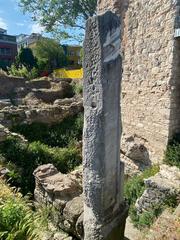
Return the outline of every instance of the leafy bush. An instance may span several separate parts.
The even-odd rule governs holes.
[[[37,68],[35,68],[35,67],[30,70],[29,70],[24,66],[23,65],[19,67],[17,67],[13,64],[12,63],[11,67],[8,68],[8,73],[13,76],[17,76],[26,78],[30,80],[31,79],[37,78],[39,76],[39,72]]]
[[[142,229],[145,227],[150,227],[154,221],[162,212],[165,208],[169,207],[174,208],[178,205],[178,201],[175,195],[170,195],[164,199],[163,203],[158,204],[154,205],[150,211],[144,211],[143,213],[139,214],[138,214],[136,209],[135,206],[136,201],[143,193],[145,189],[144,179],[148,178],[155,175],[155,174],[159,172],[159,166],[154,166],[146,170],[139,175],[135,176],[125,183],[125,196],[130,206],[129,215],[135,227]]]
[[[166,151],[165,153],[164,162],[169,165],[172,166],[178,166],[176,167],[180,168],[180,143],[174,142],[175,143],[171,143],[173,144],[168,146]]]
[[[0,188],[6,192],[6,196],[5,194],[0,194],[0,239],[3,240],[33,240],[40,239],[39,234],[39,229],[46,229],[46,225],[44,219],[48,217],[41,214],[33,212],[30,206],[30,203],[28,199],[23,199],[20,193],[16,192],[15,192],[11,189],[1,180],[0,181]]]
[[[147,169],[139,175],[133,177],[125,183],[124,191],[125,195],[126,198],[130,206],[129,214],[131,219],[133,223],[136,227],[141,227],[144,223],[144,225],[149,226],[152,222],[152,217],[153,213],[150,212],[146,213],[141,214],[143,215],[138,215],[135,206],[136,200],[142,195],[145,189],[144,179],[149,178],[149,177],[154,175],[159,172],[159,166],[152,166],[151,168]]]
[[[78,83],[74,83],[73,81],[72,85],[73,91],[75,95],[82,95],[83,93],[83,85]]]
[[[75,147],[71,146],[64,148],[51,148],[46,145],[39,142],[34,142],[28,145],[23,143],[19,140],[13,137],[9,137],[7,140],[0,145],[0,151],[5,158],[9,168],[11,170],[9,174],[10,182],[15,186],[21,188],[23,195],[34,191],[34,178],[32,174],[35,169],[40,165],[50,163],[54,164],[61,173],[66,173],[72,170],[77,166],[81,164],[82,160],[80,150]]]
[[[170,195],[164,199],[163,203],[157,204],[153,206],[151,210],[142,212],[141,214],[137,214],[137,212],[135,206],[131,206],[129,214],[133,223],[135,227],[139,229],[143,229],[146,227],[150,227],[154,222],[157,217],[167,208],[176,208],[178,205],[178,201],[176,196],[174,195]]]
[[[78,141],[82,139],[83,119],[83,114],[79,114],[79,115],[72,117],[66,118],[63,122],[50,126],[46,124],[42,123],[33,123],[30,125],[22,125],[16,126],[12,128],[12,131],[15,132],[22,134],[27,140],[31,142],[35,141],[39,141],[52,147],[65,147],[69,145],[72,141],[76,140]]]
[[[28,148],[29,153],[33,159],[36,159],[38,165],[49,163],[52,163],[60,172],[65,173],[66,173],[74,169],[74,168],[82,163],[82,159],[80,151],[76,148],[74,147],[60,148],[56,148],[58,147],[51,148],[46,145],[39,142],[34,142],[29,145],[29,150]]]
[[[155,175],[155,174],[159,172],[159,166],[156,166],[156,165],[152,167],[148,169],[147,169],[139,175],[133,177],[125,183],[125,189],[124,187],[125,195],[125,196],[129,204],[130,205],[134,204],[139,197],[141,196],[145,189],[144,179],[148,178]]]

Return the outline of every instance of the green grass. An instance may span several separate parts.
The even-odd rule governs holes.
[[[176,167],[180,168],[180,143],[173,143],[173,144],[168,146],[166,151],[165,154],[164,159],[164,163],[165,163],[171,166],[178,166]]]
[[[141,214],[138,213],[135,207],[136,200],[140,197],[141,197],[146,188],[144,183],[144,179],[146,179],[154,175],[159,172],[159,166],[154,166],[146,170],[139,175],[133,177],[125,183],[125,196],[130,206],[129,215],[135,227],[142,229],[146,227],[150,227],[158,216],[159,216],[166,207],[174,208],[177,206],[178,202],[177,197],[174,195],[170,195],[166,197],[162,203],[154,205],[151,210],[142,212]]]
[[[29,125],[25,124],[16,126],[11,129],[14,133],[15,132],[22,134],[29,142],[40,141],[40,142],[52,147],[62,147],[60,148],[67,147],[71,142],[76,141],[78,141],[82,139],[83,122],[83,114],[79,114],[79,115],[72,117],[67,118],[63,121],[60,123],[49,126],[47,124],[41,123],[33,123]]]
[[[0,151],[5,159],[3,163],[10,169],[9,175],[11,184],[16,187],[21,188],[22,193],[26,194],[29,192],[33,193],[35,187],[34,182],[33,172],[38,166],[43,164],[52,163],[61,173],[66,173],[72,170],[77,166],[79,166],[82,162],[81,150],[73,146],[69,146],[65,148],[59,148],[55,147],[53,148],[39,142],[33,142],[29,144],[22,143],[21,141],[13,137],[10,137],[0,145]]]
[[[23,194],[27,194],[29,192],[33,193],[35,185],[34,182],[33,172],[38,166],[43,164],[52,163],[60,172],[65,173],[69,172],[82,163],[82,158],[81,149],[78,148],[76,143],[82,139],[83,121],[83,114],[80,114],[73,117],[66,118],[63,122],[50,126],[46,124],[40,123],[35,123],[28,125],[20,125],[13,127],[12,131],[22,134],[28,141],[28,143],[23,143],[19,140],[14,137],[7,138],[7,140],[0,144],[0,154],[4,157],[3,164],[10,169],[9,175],[11,184],[16,187],[20,187]]]
[[[180,168],[180,134],[178,133],[173,136],[173,137],[169,142],[167,149],[165,152],[164,157],[164,163],[171,166],[178,166],[176,167]]]
[[[30,202],[27,197],[23,199],[20,193],[16,192],[12,189],[4,182],[0,179],[0,187],[4,192],[0,194],[0,239],[3,240],[39,240],[41,239],[39,235],[39,229],[45,230],[47,226],[47,214],[41,214],[45,212],[45,210],[36,213],[32,210],[31,206],[32,206]]]
[[[147,169],[139,175],[137,175],[133,177],[125,183],[124,190],[125,196],[129,204],[130,205],[135,204],[136,200],[141,196],[145,189],[144,179],[148,178],[155,175],[155,174],[159,172],[159,166],[156,166],[156,165],[152,167],[148,169]]]

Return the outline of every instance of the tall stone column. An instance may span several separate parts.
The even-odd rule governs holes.
[[[88,19],[86,27],[86,33],[84,45],[84,101],[85,117],[84,130],[83,169],[84,178],[83,182],[84,192],[84,222],[85,240],[118,240],[123,239],[126,215],[127,217],[127,208],[123,200],[123,176],[124,168],[120,161],[120,134],[121,130],[120,111],[120,88],[122,68],[121,65],[121,58],[119,54],[120,44],[120,22],[118,16],[109,11],[104,14]]]

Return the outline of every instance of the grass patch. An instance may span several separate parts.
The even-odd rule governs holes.
[[[173,136],[173,137],[169,142],[167,149],[164,155],[164,163],[169,165],[172,166],[178,166],[176,167],[180,168],[180,134],[178,133]]]
[[[156,165],[152,167],[148,169],[147,169],[139,175],[137,175],[133,177],[125,183],[124,191],[125,195],[125,197],[130,205],[135,204],[136,200],[142,195],[145,189],[144,179],[148,178],[155,175],[155,174],[159,172],[159,166]]]
[[[27,198],[23,199],[20,193],[16,192],[12,189],[0,179],[0,187],[4,192],[0,191],[0,240],[36,240],[41,239],[39,235],[39,229],[46,229],[47,224],[46,219],[48,218],[44,214],[37,212],[36,213],[32,211],[31,204]]]
[[[67,147],[71,142],[76,141],[78,141],[82,139],[83,122],[83,114],[79,114],[79,115],[72,117],[67,118],[63,121],[61,123],[52,125],[53,126],[48,126],[47,124],[41,123],[33,123],[29,125],[25,124],[16,126],[11,129],[14,132],[16,132],[23,135],[29,142],[40,141],[40,142],[52,147],[62,147],[60,148]]]
[[[3,163],[10,169],[9,178],[10,176],[10,181],[13,186],[20,187],[23,194],[27,194],[29,192],[33,193],[34,189],[34,178],[32,174],[35,169],[40,165],[44,164],[51,163],[62,173],[66,173],[72,170],[77,166],[81,164],[82,160],[81,151],[77,148],[73,146],[70,146],[66,148],[59,148],[55,147],[53,148],[39,142],[35,142],[28,144],[23,143],[19,140],[13,137],[10,137],[0,145],[0,151],[5,159]]]
[[[73,82],[72,85],[73,91],[75,96],[76,95],[82,95],[83,93],[83,84],[79,83],[77,83]]]
[[[142,229],[146,227],[150,227],[158,216],[162,213],[162,211],[168,207],[173,208],[177,206],[178,202],[177,197],[174,195],[170,195],[164,199],[163,203],[158,204],[154,205],[150,211],[146,211],[140,214],[138,214],[136,209],[135,206],[136,200],[142,195],[146,188],[144,183],[144,179],[146,179],[154,175],[159,172],[159,166],[154,166],[146,170],[139,175],[135,176],[126,182],[125,187],[125,196],[130,206],[129,215],[135,227]]]
[[[166,151],[165,154],[164,159],[164,163],[165,163],[171,166],[178,166],[176,167],[180,168],[180,143],[173,143],[173,144],[168,146]]]

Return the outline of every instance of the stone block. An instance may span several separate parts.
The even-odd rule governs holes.
[[[120,91],[121,75],[122,71],[121,67],[120,46],[120,21],[118,17],[111,12],[107,12],[103,15],[91,18],[87,21],[84,48],[84,103],[85,117],[83,141],[83,173],[84,180],[83,184],[84,194],[84,240],[102,240],[111,239],[115,240],[123,237],[126,215],[127,213],[126,208],[121,208],[123,201],[123,191],[122,187],[123,175],[123,169],[120,163],[120,135],[121,129],[120,106]]]

